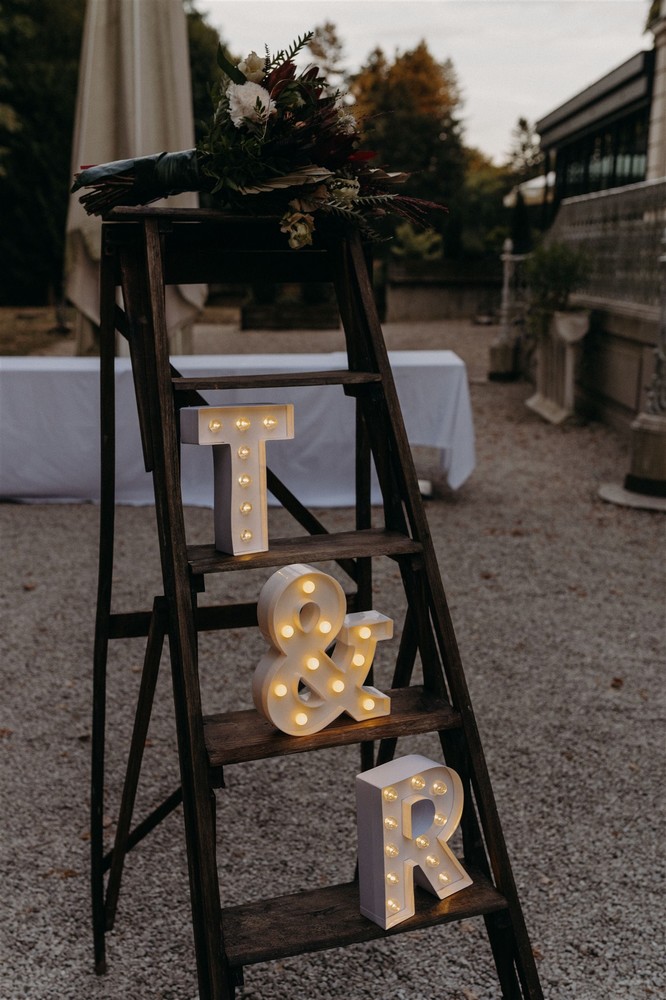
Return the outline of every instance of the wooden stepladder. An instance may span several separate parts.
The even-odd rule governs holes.
[[[388,933],[360,914],[358,882],[307,890],[280,898],[222,908],[215,843],[215,792],[226,764],[359,743],[363,771],[391,760],[401,735],[437,732],[446,761],[461,777],[465,794],[461,826],[465,868],[473,877],[472,885],[443,900],[420,894],[415,915],[392,929],[392,933],[483,915],[504,1000],[538,1000],[542,995],[465,680],[372,293],[365,253],[356,231],[328,233],[317,246],[296,252],[288,249],[275,219],[237,218],[207,210],[115,209],[103,229],[101,373],[102,495],[100,521],[99,583],[95,641],[91,826],[93,927],[97,971],[105,970],[105,934],[113,925],[125,854],[182,801],[184,817],[200,1000],[230,1000],[241,982],[244,966],[276,958],[379,938]],[[372,561],[385,556],[398,564],[405,595],[405,617],[394,669],[390,715],[355,722],[345,716],[313,736],[290,736],[273,728],[252,709],[203,717],[197,663],[198,631],[257,626],[256,602],[197,607],[207,574],[335,560],[349,578],[348,611],[372,608]],[[267,487],[305,530],[299,537],[270,539],[269,550],[237,557],[216,551],[213,545],[188,545],[184,523],[179,475],[179,411],[183,406],[206,405],[202,390],[337,384],[357,402],[356,525],[353,531],[331,534],[269,470]],[[335,286],[347,344],[347,370],[184,378],[170,365],[165,317],[165,284],[244,282],[257,273],[272,281],[332,281]],[[117,330],[129,341],[146,469],[152,472],[164,592],[154,597],[152,611],[111,613],[114,508],[114,343]],[[106,661],[110,639],[146,636],[144,668],[114,846],[105,854],[103,838]],[[169,645],[182,787],[132,829],[132,813],[160,658],[165,638]],[[374,460],[383,500],[381,527],[373,527],[370,503],[370,455]],[[412,680],[418,655],[423,679]],[[121,287],[124,309],[116,307],[116,288]]]

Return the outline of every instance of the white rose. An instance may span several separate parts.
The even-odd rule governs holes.
[[[275,106],[267,90],[254,82],[247,82],[243,84],[231,83],[227,91],[227,96],[229,103],[229,113],[232,121],[236,127],[241,127],[246,119],[258,122],[265,122]]]
[[[256,83],[260,83],[265,74],[265,60],[258,56],[256,52],[252,51],[247,57],[238,64],[238,69],[245,76],[247,81]]]

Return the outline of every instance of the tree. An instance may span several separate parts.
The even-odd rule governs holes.
[[[0,272],[0,303],[40,304],[58,297],[62,273],[62,258],[78,68],[85,0],[2,0],[0,8],[0,140],[2,175],[0,179],[0,256],[3,262]]]
[[[71,181],[70,164],[80,55],[86,0],[0,0],[0,221],[0,304],[41,305],[61,297],[66,214]],[[209,86],[217,71],[216,58],[219,36],[189,0],[186,4],[195,122],[209,118],[212,110]]]
[[[414,49],[397,54],[391,63],[380,47],[370,53],[367,62],[351,80],[350,89],[355,99],[355,114],[362,123],[367,136],[366,146],[377,153],[377,164],[391,169],[409,172],[411,176],[405,188],[408,194],[449,205],[456,200],[462,188],[465,168],[465,157],[459,113],[461,101],[455,72],[451,61],[437,62],[423,40]],[[433,221],[443,232],[447,250],[455,249],[457,238],[455,229],[442,217]]]
[[[314,28],[314,36],[308,44],[308,48],[327,79],[330,86],[334,88],[339,87],[345,79],[346,74],[344,68],[344,45],[338,35],[336,27],[332,22],[326,21]]]
[[[216,29],[206,21],[205,16],[195,8],[192,0],[187,0],[186,8],[192,92],[195,137],[197,141],[203,136],[212,112],[211,85],[220,72],[217,63],[217,51],[221,41],[220,36]]]
[[[487,257],[498,259],[504,242],[509,233],[507,212],[503,204],[503,199],[513,185],[512,176],[506,167],[499,166],[478,149],[466,148],[465,180],[457,210],[460,215],[461,237],[461,255],[467,258]]]
[[[540,140],[533,124],[529,123],[526,118],[520,117],[513,129],[511,135],[511,146],[508,159],[508,166],[515,178],[517,184],[539,175],[542,170],[544,157],[540,145]]]

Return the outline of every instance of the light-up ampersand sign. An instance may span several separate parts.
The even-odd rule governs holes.
[[[458,773],[421,755],[408,755],[357,775],[356,785],[361,913],[386,929],[415,915],[414,881],[442,899],[470,885],[472,881],[446,844],[460,822],[463,804],[463,788]]]
[[[181,410],[181,440],[186,443],[213,446],[215,547],[220,551],[236,555],[268,550],[266,470],[266,441],[294,437],[293,404],[273,405],[256,405],[213,407],[189,407]]]
[[[343,589],[333,577],[308,565],[294,564],[282,568],[271,576],[262,589],[257,608],[259,628],[272,647],[262,658],[256,669],[253,681],[253,697],[257,710],[281,730],[292,735],[306,735],[318,732],[343,713],[348,713],[356,722],[390,714],[390,698],[375,688],[363,685],[372,664],[377,641],[391,638],[393,630],[392,620],[374,611],[345,614],[346,601]]]

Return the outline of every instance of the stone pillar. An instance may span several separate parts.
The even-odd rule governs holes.
[[[659,327],[655,352],[655,371],[647,393],[645,410],[640,413],[632,425],[631,454],[630,470],[626,476],[623,487],[612,484],[603,484],[599,491],[602,499],[618,504],[666,512],[666,228],[663,237],[664,254],[660,257],[661,273],[661,302]]]
[[[661,302],[659,330],[655,352],[655,371],[647,393],[645,412],[641,413],[632,426],[633,443],[631,470],[624,480],[626,489],[666,498],[666,230],[664,230],[663,244],[664,254],[660,257],[661,271]]]
[[[652,103],[648,139],[647,180],[652,180],[666,176],[666,0],[661,0],[660,12],[651,25],[651,29],[654,35],[655,57],[655,65]]]
[[[513,283],[516,264],[523,261],[526,255],[517,255],[513,253],[513,242],[508,238],[504,241],[501,259],[503,266],[503,282],[500,312],[500,330],[498,336],[489,347],[489,379],[497,381],[513,381],[519,376],[516,370],[516,347],[513,323],[515,316],[515,293]]]

